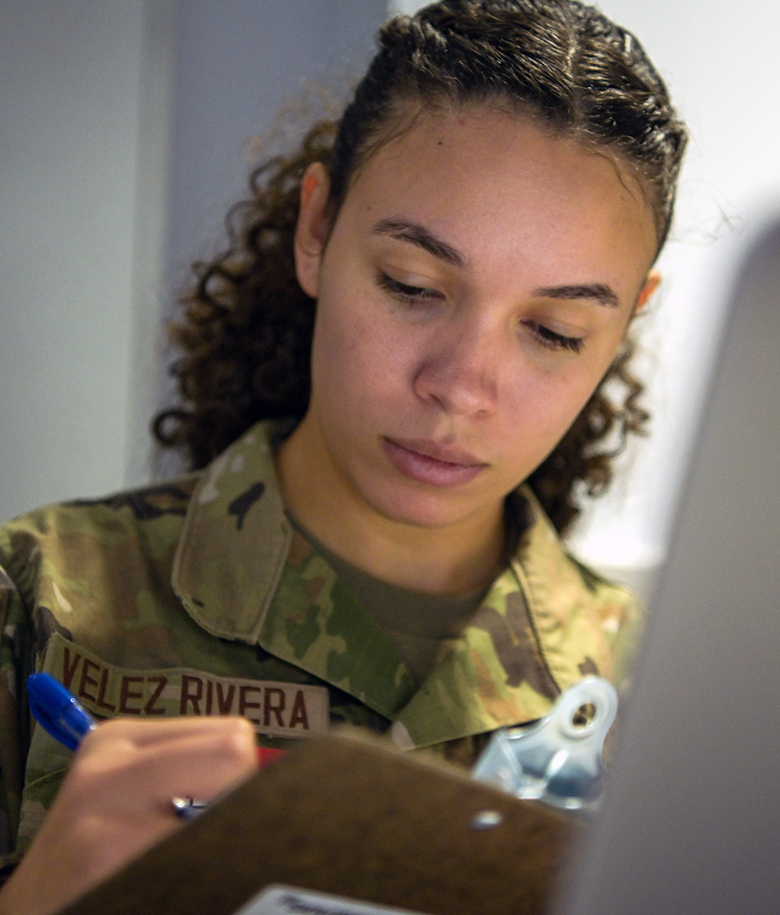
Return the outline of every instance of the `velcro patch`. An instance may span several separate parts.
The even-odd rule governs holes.
[[[314,685],[222,677],[198,670],[182,668],[147,669],[126,669],[109,664],[55,633],[49,639],[42,668],[64,684],[88,710],[100,718],[119,716],[241,715],[253,722],[259,734],[278,737],[304,737],[327,732],[329,719],[328,688]]]

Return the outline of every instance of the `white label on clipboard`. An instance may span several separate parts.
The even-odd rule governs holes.
[[[278,885],[268,887],[234,915],[423,915],[423,913],[415,913],[405,909],[391,908],[366,902],[353,901],[342,897]]]

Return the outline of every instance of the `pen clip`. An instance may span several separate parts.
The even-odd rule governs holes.
[[[45,673],[37,673],[29,676],[27,680],[28,702],[33,715],[45,730],[70,750],[76,750],[81,740],[96,724],[94,720],[77,700],[68,690],[53,677]]]

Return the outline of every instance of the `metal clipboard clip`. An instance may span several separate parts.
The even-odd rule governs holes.
[[[591,810],[597,806],[603,793],[606,773],[603,758],[603,743],[616,715],[618,700],[614,687],[602,678],[591,676],[578,682],[563,693],[552,710],[545,718],[527,726],[500,729],[493,735],[478,759],[472,772],[474,778],[493,785],[524,799],[535,799],[565,810]]]

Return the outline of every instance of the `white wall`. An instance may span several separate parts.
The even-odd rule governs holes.
[[[128,428],[132,319],[131,294],[143,17],[141,0],[107,4],[101,0],[5,0],[0,6],[0,163],[0,310],[0,514],[3,518],[35,503],[100,491],[123,479]]]
[[[0,5],[0,214],[0,521],[43,502],[103,493],[147,478],[153,469],[147,423],[163,395],[163,322],[188,263],[220,235],[226,208],[244,191],[249,138],[265,130],[283,98],[300,95],[306,81],[345,85],[344,74],[361,71],[384,12],[384,0],[262,0],[4,0]]]

